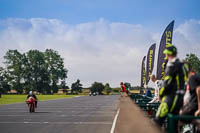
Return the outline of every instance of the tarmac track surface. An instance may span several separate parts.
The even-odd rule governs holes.
[[[110,96],[83,96],[74,98],[57,100],[46,101],[42,101],[38,103],[38,107],[35,113],[29,113],[27,105],[24,103],[19,104],[1,105],[0,108],[0,133],[109,133],[111,129],[115,115],[117,111],[120,96],[116,95]]]

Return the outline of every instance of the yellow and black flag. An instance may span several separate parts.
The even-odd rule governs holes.
[[[165,68],[167,61],[167,59],[165,59],[165,55],[163,53],[164,49],[168,46],[172,45],[172,37],[173,33],[174,21],[172,21],[166,28],[162,36],[160,43],[158,55],[157,68],[157,72],[156,76],[158,80],[163,80],[164,78],[165,72]]]
[[[147,56],[147,60],[146,73],[146,84],[147,86],[150,78],[150,76],[152,73],[154,65],[155,51],[156,45],[154,42],[154,45],[153,43],[149,49]]]
[[[141,87],[144,87],[145,81],[145,74],[146,76],[145,67],[145,62],[146,56],[144,56],[142,62],[141,75]]]

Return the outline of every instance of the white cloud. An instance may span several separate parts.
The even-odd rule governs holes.
[[[194,53],[200,57],[200,25],[200,20],[187,20],[189,21],[184,21],[186,22],[180,25],[175,29],[174,36],[174,44],[177,45],[179,52],[180,56],[184,58],[187,53]]]
[[[69,69],[68,78],[68,86],[78,78],[80,79],[84,86],[90,86],[95,81],[106,83],[107,81],[113,87],[119,86],[120,81],[127,81],[134,85],[140,85],[140,74],[141,60],[145,54],[146,56],[149,46],[155,42],[159,43],[160,39],[162,33],[150,33],[146,28],[141,25],[135,25],[124,23],[116,23],[107,21],[103,19],[99,19],[98,21],[85,23],[74,25],[70,25],[56,19],[33,18],[31,19],[14,19],[0,20],[0,25],[4,27],[0,31],[0,63],[3,63],[3,57],[8,50],[9,49],[17,49],[21,52],[26,52],[31,49],[37,49],[43,51],[48,48],[58,51],[65,60],[65,66]],[[200,41],[198,37],[200,33],[200,25],[198,20],[190,20],[179,26],[175,29],[173,42],[178,45],[176,46],[181,48],[180,52],[187,51],[186,47],[195,44],[199,48],[198,44]],[[195,51],[197,49],[191,49],[191,52]],[[195,32],[196,36],[192,36]],[[155,67],[156,69],[156,62]]]

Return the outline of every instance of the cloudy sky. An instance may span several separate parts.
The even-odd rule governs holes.
[[[157,55],[161,36],[167,25],[173,20],[175,20],[173,39],[173,44],[177,46],[179,56],[182,60],[187,53],[194,53],[200,58],[200,17],[199,0],[170,0],[166,1],[158,0],[75,0],[19,0],[15,1],[11,0],[0,0],[0,66],[3,66],[3,57],[9,49],[16,49],[23,53],[32,49],[36,49],[43,51],[48,48],[56,50],[64,58],[65,66],[69,71],[67,82],[69,86],[79,78],[84,87],[88,87],[95,81],[104,83],[108,83],[113,87],[117,87],[121,81],[130,82],[133,86],[140,85],[140,79],[141,63],[143,56],[147,54],[148,49],[152,43],[156,43],[156,59],[154,67],[154,74],[156,70]]]

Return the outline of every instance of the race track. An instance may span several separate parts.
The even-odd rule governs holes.
[[[38,103],[38,107],[35,113],[29,113],[27,106],[25,103],[5,105],[0,105],[0,132],[3,133],[110,133],[114,118],[117,111],[120,96],[116,95],[111,96],[83,96],[74,98],[57,100],[46,101],[42,101]]]

